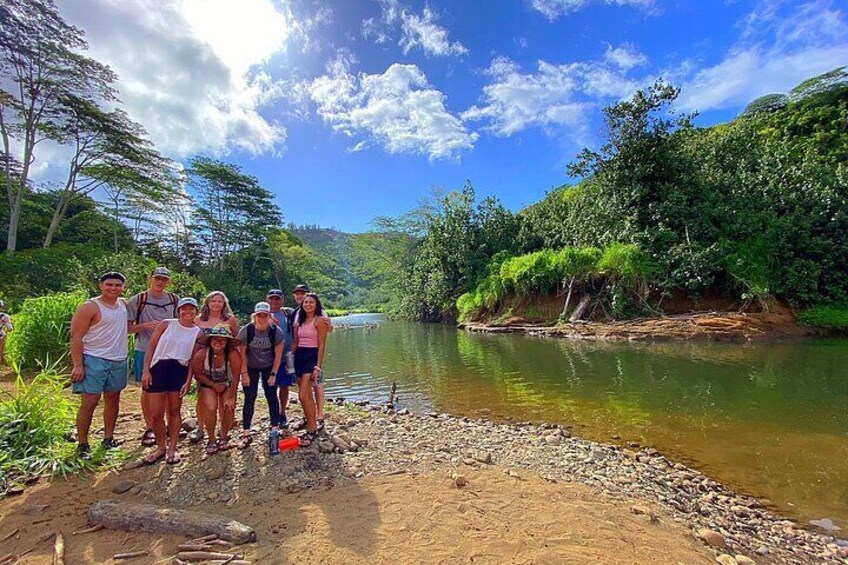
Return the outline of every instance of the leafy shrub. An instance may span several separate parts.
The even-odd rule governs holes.
[[[818,327],[848,330],[848,304],[843,304],[839,305],[816,305],[805,310],[799,313],[798,318],[800,322],[806,325]]]
[[[77,405],[75,400],[62,392],[68,381],[67,375],[59,373],[54,365],[44,369],[28,384],[18,375],[14,390],[10,392],[0,392],[0,493],[27,482],[32,478],[44,475],[64,475],[86,469],[92,469],[107,465],[117,464],[126,457],[122,452],[98,449],[93,452],[93,457],[89,462],[77,458],[75,444],[67,441],[66,436],[74,424]]]
[[[79,305],[89,297],[82,291],[68,293],[54,293],[42,297],[26,299],[15,317],[15,328],[7,339],[7,352],[11,363],[20,368],[30,369],[55,363],[67,364],[67,355],[69,340],[70,322],[74,312]]]

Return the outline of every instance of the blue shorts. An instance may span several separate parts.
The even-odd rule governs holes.
[[[276,376],[276,382],[277,386],[285,387],[289,387],[293,386],[296,382],[296,377],[295,373],[287,374],[284,371]]]
[[[134,375],[136,383],[140,383],[142,379],[143,374],[143,370],[144,360],[146,353],[145,351],[141,351],[135,350],[133,357],[133,367]]]
[[[127,386],[128,368],[126,359],[119,361],[109,360],[88,355],[83,355],[85,375],[82,381],[72,383],[72,389],[74,393],[98,394],[106,392],[119,392]]]

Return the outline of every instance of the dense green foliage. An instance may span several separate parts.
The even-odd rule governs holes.
[[[842,68],[802,83],[788,95],[773,95],[753,102],[740,117],[729,123],[707,128],[695,128],[689,116],[674,113],[673,104],[680,91],[662,82],[606,109],[607,143],[596,151],[585,149],[568,170],[583,179],[578,185],[560,187],[507,221],[513,237],[491,246],[479,242],[491,227],[480,221],[466,221],[461,231],[469,234],[464,242],[451,239],[451,202],[463,201],[459,194],[449,195],[416,230],[405,229],[413,240],[396,262],[399,274],[394,303],[396,313],[418,319],[450,319],[456,315],[495,309],[505,295],[563,292],[576,281],[579,292],[596,295],[595,315],[617,318],[653,311],[672,293],[696,297],[708,294],[738,299],[739,305],[772,296],[798,306],[848,300],[848,126],[848,76]],[[470,218],[471,201],[459,208]],[[455,308],[449,297],[461,297]]]
[[[848,330],[848,305],[844,304],[833,304],[831,305],[819,305],[813,306],[799,313],[798,318],[801,323],[812,326],[833,329]]]
[[[68,441],[66,435],[73,426],[77,409],[77,402],[62,391],[67,382],[67,375],[60,374],[52,367],[44,368],[29,384],[18,376],[13,392],[0,392],[0,493],[43,475],[64,475],[84,469],[91,469],[118,464],[127,457],[120,451],[94,450],[92,460],[84,461],[77,457],[75,443]]]
[[[84,291],[67,293],[57,293],[25,300],[22,306],[15,317],[15,328],[7,339],[7,353],[10,363],[22,369],[34,369],[40,365],[49,366],[56,363],[67,365],[66,359],[70,334],[70,322],[75,309],[89,296]]]

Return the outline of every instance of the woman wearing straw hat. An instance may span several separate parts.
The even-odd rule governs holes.
[[[269,453],[273,455],[279,454],[278,441],[281,416],[276,387],[283,353],[285,337],[284,330],[274,324],[269,303],[260,301],[255,306],[250,323],[243,327],[238,334],[240,352],[243,360],[241,374],[243,390],[245,395],[242,415],[243,431],[238,446],[243,449],[250,443],[250,432],[259,383],[262,383],[263,391],[269,407],[271,428],[268,439]]]
[[[150,413],[157,446],[156,450],[143,458],[143,464],[152,465],[167,456],[166,462],[170,464],[180,463],[180,457],[177,451],[177,442],[182,421],[181,414],[182,398],[190,381],[189,363],[192,358],[196,340],[201,331],[194,323],[198,310],[198,304],[194,298],[187,297],[179,300],[177,307],[178,318],[163,320],[152,335],[145,355],[142,385],[149,395],[150,403]],[[168,419],[167,429],[164,421],[166,412]],[[168,437],[166,447],[166,428]]]
[[[233,375],[239,375],[241,371],[242,359],[233,342],[234,337],[228,324],[220,324],[209,329],[207,333],[208,347],[199,349],[194,355],[192,361],[192,371],[199,384],[198,406],[203,406],[201,423],[205,428],[209,439],[206,448],[207,454],[211,455],[229,448],[229,433],[233,423],[237,389],[237,383],[234,382]],[[221,432],[216,442],[216,429],[219,412],[221,424]]]
[[[201,330],[202,334],[195,351],[208,344],[208,335],[213,328],[221,324],[227,325],[232,336],[238,335],[239,326],[238,319],[231,309],[227,296],[223,291],[213,290],[205,298],[195,323]],[[204,406],[199,397],[195,412],[200,425],[188,435],[189,442],[194,443],[202,441],[205,435],[203,423],[206,419],[204,412]]]

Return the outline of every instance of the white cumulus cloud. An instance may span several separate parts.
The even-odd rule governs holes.
[[[564,132],[574,139],[579,140],[585,136],[591,112],[596,109],[599,99],[621,98],[630,95],[640,84],[626,77],[618,68],[597,62],[580,62],[564,64],[555,64],[544,61],[539,61],[535,72],[524,73],[516,63],[507,58],[501,57],[493,60],[487,72],[491,82],[483,88],[481,104],[470,108],[462,114],[463,119],[470,121],[483,121],[487,130],[501,136],[508,136],[531,127],[540,127],[549,133]]]
[[[647,57],[641,53],[632,45],[626,44],[619,47],[613,48],[612,45],[608,45],[605,55],[605,60],[610,63],[624,70],[627,70],[647,63]]]
[[[420,14],[403,7],[398,0],[380,0],[381,12],[379,19],[374,17],[366,18],[362,23],[362,36],[379,44],[383,44],[392,41],[392,34],[399,25],[401,35],[398,45],[402,48],[405,55],[415,48],[421,48],[426,54],[438,56],[463,55],[468,53],[468,49],[459,42],[450,40],[448,30],[436,23],[440,16],[426,5]]]
[[[335,130],[357,141],[348,151],[359,151],[373,143],[381,146],[390,153],[426,154],[430,159],[457,158],[462,151],[472,149],[478,135],[468,131],[460,119],[447,109],[445,95],[430,85],[424,73],[416,65],[393,64],[382,74],[351,73],[349,60],[338,58],[329,63],[326,74],[301,86],[316,106],[318,116]]]
[[[284,50],[292,28],[290,14],[279,10],[271,0],[241,0],[236,8],[229,0],[59,0],[58,5],[66,19],[84,29],[91,47],[90,55],[111,66],[119,75],[118,88],[126,109],[132,118],[142,123],[159,149],[170,156],[181,158],[198,152],[223,153],[237,149],[257,154],[277,151],[285,143],[286,129],[261,115],[260,108],[282,95],[278,85],[262,67],[272,56]]]
[[[655,7],[655,0],[531,0],[531,6],[550,20],[555,20],[560,17],[579,10],[591,4],[603,3],[607,5],[626,6],[634,6],[651,12]]]
[[[681,108],[689,110],[709,110],[742,106],[759,96],[777,92],[786,92],[805,79],[848,63],[848,20],[844,11],[831,1],[817,0],[801,4],[787,1],[769,0],[759,4],[743,21],[740,38],[717,64],[693,70],[670,72],[673,81],[682,82]],[[693,66],[690,60],[686,66]]]

